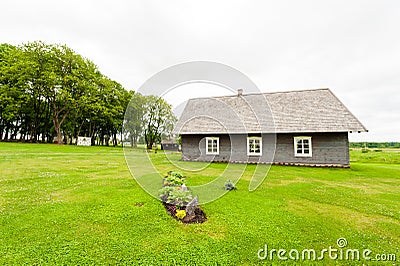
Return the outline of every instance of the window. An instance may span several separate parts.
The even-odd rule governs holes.
[[[211,155],[218,155],[219,153],[219,138],[217,137],[206,137],[206,154]]]
[[[260,137],[248,137],[247,140],[247,154],[250,155],[258,155],[258,156],[262,155],[262,138]]]
[[[296,157],[312,157],[312,150],[311,137],[294,137],[294,152]]]

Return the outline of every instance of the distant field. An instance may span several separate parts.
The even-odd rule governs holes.
[[[400,164],[400,149],[369,149],[365,150],[359,149],[351,149],[350,154],[351,162],[377,163],[393,163]]]
[[[208,216],[208,221],[203,224],[183,225],[167,215],[161,203],[143,191],[132,177],[126,165],[122,149],[109,147],[85,147],[32,144],[0,143],[0,265],[41,264],[85,264],[222,265],[246,265],[280,263],[275,253],[274,261],[258,259],[257,252],[267,244],[270,249],[313,249],[320,251],[330,246],[337,248],[337,239],[345,238],[349,249],[372,250],[371,257],[381,254],[395,254],[398,262],[387,262],[383,265],[400,264],[400,150],[371,151],[364,153],[360,150],[351,150],[351,169],[332,169],[278,166],[272,166],[268,176],[256,191],[250,193],[247,189],[254,166],[248,166],[237,186],[239,190],[230,192],[223,197],[202,207]],[[212,164],[203,171],[193,173],[185,172],[191,185],[205,183],[224,171],[226,164]],[[174,169],[169,160],[187,167],[196,163],[178,162],[180,154],[170,154],[167,159],[162,152],[150,155],[159,170],[166,171]],[[381,265],[377,261],[330,260],[327,255],[319,263],[327,265],[362,265]],[[299,260],[297,264],[315,264],[315,261]],[[143,150],[133,150],[132,153],[143,153]]]

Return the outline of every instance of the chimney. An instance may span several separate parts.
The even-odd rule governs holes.
[[[242,96],[243,92],[243,89],[238,89],[238,96]]]

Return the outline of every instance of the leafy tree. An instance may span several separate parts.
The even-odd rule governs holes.
[[[52,48],[52,45],[48,45],[42,42],[35,42],[25,44],[19,47],[21,51],[21,55],[15,63],[13,69],[13,74],[17,77],[19,86],[23,88],[24,92],[28,95],[26,103],[23,109],[23,122],[27,127],[31,142],[35,142],[39,140],[39,136],[42,132],[42,140],[44,140],[46,134],[51,126],[51,117],[50,104],[48,96],[49,92],[54,86],[55,81],[54,68],[54,60],[51,52]]]
[[[20,126],[22,114],[21,115],[22,107],[26,101],[26,95],[22,89],[18,85],[18,75],[15,74],[19,72],[15,67],[15,62],[21,57],[21,53],[17,47],[7,44],[0,44],[0,140],[9,138],[9,132],[12,139],[18,130],[18,124]]]
[[[100,101],[102,102],[102,106],[99,113],[101,117],[98,118],[102,120],[103,127],[99,128],[100,138],[103,142],[104,139],[107,146],[111,137],[112,137],[114,146],[117,145],[117,133],[120,132],[122,133],[122,128],[126,106],[127,106],[131,95],[131,93],[127,92],[120,84],[107,78],[102,78],[100,85]]]
[[[80,135],[91,136],[94,144],[96,139],[101,144],[107,145],[112,137],[113,145],[117,145],[117,135],[123,133],[122,127],[124,120],[124,114],[133,93],[124,89],[122,85],[104,76],[93,62],[81,56],[65,45],[46,44],[39,41],[15,46],[0,43],[0,140],[16,139],[18,135],[21,140],[28,140],[32,142],[43,141],[52,141],[55,135],[58,143],[62,144],[68,137],[71,145],[73,139]],[[141,129],[136,128],[138,137]],[[139,119],[143,120],[143,114]]]
[[[153,146],[153,144],[160,143],[162,134],[171,132],[174,124],[177,120],[172,111],[172,106],[160,97],[151,95],[146,97],[144,120],[144,135],[147,149],[151,149]]]
[[[130,139],[131,147],[137,147],[138,138],[142,133],[144,123],[143,119],[145,111],[145,106],[146,98],[139,93],[133,93],[130,101],[126,108],[124,126],[124,133],[128,135],[129,139]]]
[[[53,86],[48,95],[51,103],[53,124],[57,135],[58,143],[62,143],[62,125],[69,115],[71,111],[80,107],[86,103],[85,93],[90,90],[93,84],[97,70],[96,66],[90,61],[81,57],[71,49],[65,46],[57,46],[59,45],[53,47],[53,53],[55,57],[55,81]]]
[[[115,132],[120,132],[121,134],[121,141],[123,141],[123,137],[124,123],[125,113],[132,97],[135,93],[134,91],[126,91],[119,83],[118,85],[118,91],[119,91],[117,99],[118,99],[118,103],[120,107],[114,121],[115,127]],[[116,136],[114,138],[116,141]]]

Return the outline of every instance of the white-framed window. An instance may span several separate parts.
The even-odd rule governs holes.
[[[247,137],[247,155],[254,155],[261,156],[262,154],[262,137]]]
[[[312,157],[312,144],[311,137],[307,136],[297,136],[299,137],[294,137],[294,153],[296,157]]]
[[[209,155],[218,155],[219,153],[219,137],[206,137],[206,154]]]

